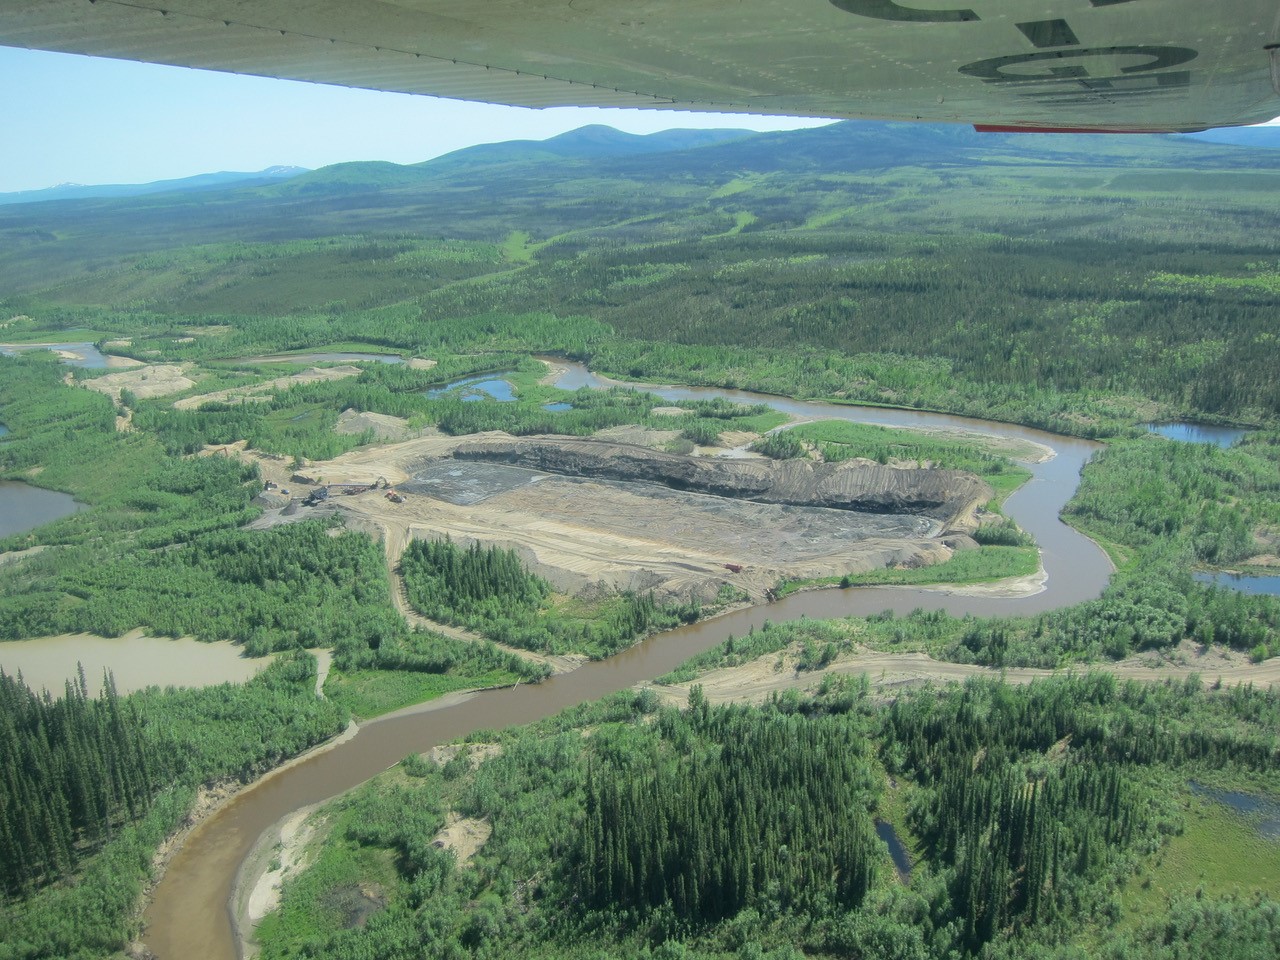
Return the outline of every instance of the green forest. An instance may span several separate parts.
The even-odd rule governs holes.
[[[1207,949],[1224,958],[1262,957],[1280,943],[1274,888],[1279,852],[1255,839],[1259,862],[1236,865],[1234,887],[1192,886],[1176,896],[1165,918],[1143,914],[1138,895],[1165,877],[1162,854],[1202,809],[1190,781],[1240,778],[1275,789],[1277,705],[1274,693],[1246,690],[1204,692],[1198,684],[1124,684],[1095,674],[1012,687],[995,681],[907,692],[887,703],[871,695],[865,682],[847,681],[813,698],[780,697],[760,708],[711,707],[695,693],[684,710],[660,707],[650,693],[621,694],[522,729],[479,734],[457,759],[438,765],[417,755],[334,804],[324,818],[329,837],[316,864],[287,890],[282,910],[260,928],[264,957],[460,956],[635,957],[1084,957],[1172,959]],[[450,814],[488,821],[493,835],[465,865],[430,843]],[[376,868],[382,902],[360,927],[349,930],[329,907],[340,891],[367,881]],[[888,825],[907,847],[909,877],[896,868],[880,838]],[[494,737],[501,751],[477,766],[464,760],[470,748],[490,752]],[[1221,823],[1231,816],[1206,803]]]
[[[299,469],[384,442],[372,429],[339,430],[347,413],[395,416],[407,436],[592,434],[625,427],[663,433],[676,454],[750,433],[761,455],[972,470],[997,493],[967,549],[937,568],[889,569],[774,585],[773,597],[810,585],[984,581],[1034,573],[1038,550],[999,505],[1031,476],[1004,448],[952,436],[821,421],[793,426],[768,406],[548,385],[546,360],[569,358],[611,377],[960,414],[1104,441],[1062,517],[1105,548],[1117,568],[1100,598],[1031,616],[963,617],[934,612],[775,623],[726,640],[655,682],[516,729],[477,732],[440,763],[420,754],[320,809],[310,858],[256,934],[264,958],[562,957],[571,960],[886,958],[890,960],[1252,960],[1280,955],[1280,845],[1221,796],[1280,805],[1280,708],[1274,688],[1212,681],[1126,683],[1088,669],[1140,656],[1176,664],[1194,648],[1241,665],[1280,657],[1280,599],[1205,585],[1194,574],[1228,568],[1276,572],[1280,541],[1278,153],[1164,138],[1012,138],[900,124],[840,124],[659,154],[606,156],[474,152],[412,167],[347,165],[277,184],[148,197],[0,206],[0,342],[88,342],[122,362],[172,365],[190,385],[165,395],[85,389],[118,369],[69,367],[42,349],[0,358],[0,477],[75,495],[78,512],[0,540],[0,642],[79,632],[227,639],[272,663],[247,684],[130,692],[67,665],[66,685],[47,696],[0,671],[0,960],[117,959],[137,935],[154,854],[204,795],[241,786],[358,721],[458,691],[544,680],[550,668],[495,646],[411,628],[394,603],[399,583],[419,615],[528,652],[608,658],[650,634],[715,612],[639,594],[564,596],[498,546],[414,538],[395,571],[370,534],[318,513],[262,530],[264,478],[253,463],[209,452],[240,443]],[[864,650],[916,653],[963,664],[1062,670],[1025,687],[991,680],[887,688],[826,669]],[[814,681],[754,705],[711,705],[696,683],[709,669],[775,661]],[[349,377],[270,387],[318,350],[385,354]],[[1231,447],[1171,442],[1146,430],[1164,419],[1253,427]],[[469,860],[436,845],[442,827],[460,817],[492,831]],[[502,378],[511,399],[475,395],[458,380]],[[311,648],[333,651],[321,698]],[[200,404],[197,397],[223,390],[259,393]],[[670,687],[695,683],[685,705]]]
[[[114,955],[138,932],[138,899],[151,880],[152,858],[159,843],[183,824],[201,787],[248,783],[268,769],[339,732],[347,722],[344,709],[314,696],[315,658],[302,652],[279,659],[247,685],[226,684],[194,690],[154,689],[124,697],[117,694],[108,675],[100,694],[91,696],[86,677],[68,682],[62,698],[37,697],[9,676],[0,676],[0,734],[4,739],[4,777],[0,787],[5,896],[0,911],[4,926],[0,957],[87,959]]]
[[[620,651],[647,634],[697,619],[701,612],[697,607],[659,606],[651,597],[625,593],[594,602],[554,594],[548,581],[528,572],[514,551],[475,543],[463,550],[447,539],[434,541],[414,540],[401,558],[401,570],[411,605],[427,618],[469,628],[493,641],[545,653],[585,653],[598,659]]]

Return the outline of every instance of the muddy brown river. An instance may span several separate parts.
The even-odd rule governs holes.
[[[401,760],[405,756],[478,730],[527,723],[664,674],[689,657],[768,621],[864,615],[889,610],[904,614],[918,608],[947,611],[952,614],[1001,615],[1035,613],[1097,597],[1110,577],[1111,565],[1100,548],[1058,520],[1060,510],[1075,490],[1081,467],[1099,447],[1093,443],[1014,426],[925,413],[802,402],[744,392],[646,386],[641,387],[669,399],[724,397],[748,403],[766,403],[779,410],[811,418],[838,418],[881,425],[959,429],[1035,442],[1052,447],[1057,456],[1032,468],[1033,479],[1007,500],[1004,509],[1040,543],[1048,579],[1042,593],[1017,599],[955,595],[942,590],[882,587],[800,593],[764,607],[755,607],[657,635],[616,656],[542,682],[452,698],[366,723],[354,738],[273,774],[246,790],[194,830],[170,864],[145,915],[145,944],[162,960],[236,960],[238,949],[229,906],[238,868],[260,835],[292,811],[340,794]],[[557,384],[567,389],[610,384],[573,364]]]

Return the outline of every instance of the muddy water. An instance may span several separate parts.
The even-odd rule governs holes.
[[[120,638],[108,638],[84,634],[49,637],[0,644],[0,666],[10,677],[20,673],[27,684],[35,690],[46,689],[56,696],[62,695],[66,680],[75,676],[78,664],[82,664],[91,694],[100,688],[105,671],[111,671],[119,692],[128,693],[150,686],[204,687],[226,682],[246,682],[269,664],[270,658],[252,659],[241,657],[241,648],[229,642],[203,643],[190,638],[174,639],[145,636],[135,631]]]
[[[903,613],[920,608],[986,615],[1032,613],[1097,597],[1109,578],[1111,566],[1102,551],[1056,518],[1076,486],[1080,469],[1098,445],[1027,429],[948,416],[800,402],[733,391],[644,387],[671,399],[724,396],[750,403],[761,402],[806,417],[837,417],[883,425],[952,427],[1023,439],[1052,446],[1058,456],[1032,467],[1034,479],[1007,501],[1005,511],[1034,535],[1043,548],[1048,579],[1045,590],[1035,596],[1013,600],[953,595],[942,590],[883,587],[795,594],[778,603],[746,610],[658,635],[610,659],[543,682],[453,699],[369,723],[352,740],[312,757],[250,788],[195,830],[171,864],[146,914],[146,944],[163,960],[195,957],[230,960],[238,955],[228,907],[237,869],[258,836],[292,810],[337,795],[413,753],[479,729],[526,723],[666,673],[688,657],[769,621],[868,614],[890,609]],[[572,367],[558,385],[570,388],[604,383],[580,367]]]

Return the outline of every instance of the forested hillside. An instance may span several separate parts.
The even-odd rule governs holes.
[[[0,273],[10,314],[136,338],[128,353],[176,358],[243,355],[247,338],[271,350],[338,338],[407,349],[428,349],[464,318],[552,315],[565,331],[527,329],[484,346],[569,350],[617,373],[986,413],[1084,433],[1113,432],[1125,421],[1157,411],[1257,421],[1280,413],[1273,317],[1280,257],[1273,229],[1280,161],[1275,152],[1174,138],[1008,137],[926,126],[847,122],[814,130],[751,136],[673,152],[594,155],[567,134],[565,150],[538,144],[483,148],[413,167],[345,165],[271,187],[0,209]],[[227,334],[183,344],[182,327],[229,326]],[[589,317],[601,332],[565,335]]]

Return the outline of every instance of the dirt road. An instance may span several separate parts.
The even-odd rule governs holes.
[[[398,569],[401,556],[414,535],[410,523],[387,519],[376,522],[380,528],[392,586],[392,598],[397,609],[410,625],[457,639],[479,643],[486,642],[485,638],[460,628],[430,620],[417,613],[409,603],[406,587]],[[495,642],[498,648],[531,662],[547,665],[554,674],[568,673],[580,666],[588,658],[578,655],[545,655]]]

